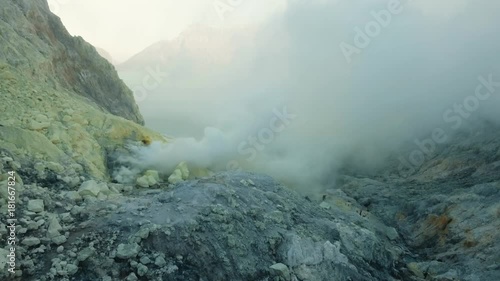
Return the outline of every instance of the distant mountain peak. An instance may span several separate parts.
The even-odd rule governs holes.
[[[163,63],[168,64],[172,60],[181,56],[198,61],[206,63],[224,64],[228,63],[232,60],[234,52],[239,49],[252,43],[255,37],[257,29],[256,26],[242,26],[231,28],[220,28],[201,25],[194,25],[181,32],[176,38],[169,40],[159,41],[149,46],[126,61],[118,65],[117,68],[122,69],[136,68],[138,66],[157,64],[159,60]]]

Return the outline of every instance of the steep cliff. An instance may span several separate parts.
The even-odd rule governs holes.
[[[107,152],[128,141],[137,141],[147,136],[152,139],[162,139],[160,135],[141,127],[144,122],[131,92],[119,78],[113,66],[98,54],[95,48],[81,38],[72,36],[66,31],[59,18],[51,13],[45,1],[24,1],[0,0],[0,96],[2,100],[0,104],[0,148],[10,155],[15,155],[19,162],[25,164],[21,169],[28,169],[35,163],[40,163],[38,167],[47,162],[61,163],[73,177],[80,169],[90,176],[103,179],[107,177]]]
[[[16,69],[16,72],[33,81],[42,82],[56,90],[65,90],[83,97],[92,102],[94,106],[105,111],[141,124],[145,123],[135,103],[131,92],[119,78],[115,71],[113,66],[100,56],[94,47],[87,43],[80,37],[73,37],[68,33],[58,17],[52,14],[49,9],[46,1],[17,1],[1,0],[0,21],[1,40],[0,61]]]

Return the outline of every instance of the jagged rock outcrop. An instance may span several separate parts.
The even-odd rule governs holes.
[[[113,66],[99,56],[94,47],[78,37],[72,37],[66,30],[59,19],[49,11],[46,1],[22,1],[0,0],[0,96],[3,100],[0,104],[0,149],[6,151],[7,155],[14,156],[21,165],[19,172],[30,174],[29,169],[34,169],[33,165],[39,163],[37,171],[42,179],[50,176],[49,168],[43,168],[39,165],[51,166],[46,163],[58,163],[66,170],[65,174],[75,181],[78,176],[86,175],[102,179],[107,177],[107,153],[129,141],[139,141],[145,138],[161,141],[162,136],[141,126],[143,120],[131,92],[119,78]]]
[[[113,66],[100,56],[94,47],[86,42],[80,37],[74,37],[69,34],[58,17],[51,13],[46,1],[24,1],[2,0],[0,4],[0,25],[1,37],[0,62],[15,68],[16,74],[21,74],[32,81],[43,82],[55,90],[72,92],[88,99],[96,107],[112,114],[123,117],[140,124],[145,123],[133,98],[132,93],[119,78],[115,71]]]
[[[412,173],[400,173],[397,159],[384,169],[385,173],[374,175],[345,175],[340,177],[335,188],[355,199],[365,211],[381,219],[385,224],[398,230],[409,249],[414,254],[413,261],[406,266],[415,274],[414,280],[498,280],[500,276],[500,243],[500,202],[500,126],[488,122],[484,123],[466,131],[458,133],[448,144],[436,148],[430,159]]]

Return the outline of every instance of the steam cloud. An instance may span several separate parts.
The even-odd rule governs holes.
[[[269,174],[306,192],[313,192],[332,182],[338,169],[348,160],[366,169],[382,164],[385,156],[406,143],[430,134],[435,127],[448,128],[455,124],[449,119],[459,115],[454,106],[474,94],[479,82],[478,77],[491,78],[497,83],[496,91],[486,100],[479,100],[479,106],[463,122],[476,118],[499,120],[500,83],[500,38],[497,30],[500,20],[496,14],[500,7],[498,1],[441,1],[437,7],[433,1],[400,1],[402,12],[391,15],[390,21],[374,37],[368,36],[370,43],[347,59],[340,46],[342,41],[355,47],[355,40],[376,15],[386,9],[390,1],[324,1],[290,1],[286,12],[260,25],[254,35],[253,45],[239,46],[230,63],[203,73],[194,62],[181,61],[183,66],[170,72],[172,79],[165,81],[139,105],[148,119],[149,126],[178,138],[170,145],[155,144],[136,150],[136,160],[125,160],[141,169],[154,168],[168,173],[181,161],[188,161],[191,166],[221,169],[239,167]],[[286,122],[276,119],[276,112],[285,109],[295,117]],[[447,120],[442,116],[450,108],[452,112]]]

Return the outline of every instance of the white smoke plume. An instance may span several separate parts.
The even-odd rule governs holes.
[[[216,169],[241,168],[267,173],[279,179],[308,191],[334,180],[335,173],[348,160],[364,168],[376,167],[383,164],[384,158],[405,143],[428,136],[436,128],[454,127],[459,117],[465,122],[477,118],[500,119],[498,108],[500,100],[500,38],[498,34],[500,1],[439,1],[406,1],[388,0],[366,1],[289,1],[287,11],[259,25],[252,45],[240,48],[229,64],[211,70],[210,79],[203,79],[195,64],[171,73],[177,81],[187,81],[184,85],[167,80],[140,105],[150,118],[147,125],[168,134],[180,137],[170,145],[155,144],[137,151],[138,158],[130,162],[141,168],[153,168],[168,172],[180,161],[188,161],[191,165]],[[483,85],[481,91],[492,91],[487,99],[467,98],[474,95],[479,85]],[[294,117],[283,120],[276,116],[285,111]],[[465,108],[468,117],[462,117],[459,108]],[[487,86],[480,79],[494,81]],[[186,87],[197,81],[197,86]]]

